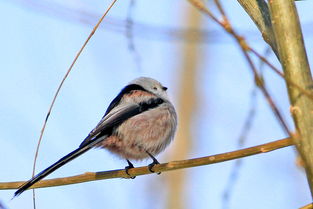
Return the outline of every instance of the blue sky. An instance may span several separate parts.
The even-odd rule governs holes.
[[[0,21],[2,28],[0,35],[1,48],[0,93],[0,145],[2,149],[0,156],[1,169],[0,182],[26,180],[31,176],[33,158],[41,127],[50,103],[57,87],[79,48],[86,39],[97,19],[107,6],[110,1],[88,2],[75,0],[58,3],[75,12],[66,15],[50,10],[56,1],[42,1],[43,5],[48,5],[48,9],[41,8],[26,1],[11,1],[1,0],[0,5]],[[124,30],[123,26],[112,27],[105,22],[101,30],[97,31],[79,59],[59,96],[47,126],[40,152],[36,171],[44,169],[64,155],[76,148],[103,115],[109,103],[124,85],[134,78],[142,75],[156,78],[169,87],[169,93],[175,105],[179,106],[177,96],[181,90],[179,84],[182,40],[171,39],[166,36],[151,33],[139,28],[134,38],[135,47],[140,59],[140,70],[134,58],[134,54],[129,50],[127,37],[119,30]],[[233,150],[237,148],[237,139],[249,108],[251,92],[253,88],[253,78],[238,48],[233,41],[208,18],[203,18],[202,29],[217,31],[219,35],[209,42],[200,44],[199,49],[205,58],[198,68],[197,83],[198,106],[191,127],[193,146],[187,158],[199,157]],[[245,159],[230,204],[231,208],[275,208],[297,208],[310,202],[310,194],[302,169],[295,165],[295,149],[288,147],[274,152]],[[101,181],[37,190],[37,208],[101,208],[105,207],[124,208],[163,208],[166,201],[166,191],[162,191],[168,175],[176,175],[174,171],[157,175],[148,175],[131,180],[117,179]],[[186,208],[222,208],[222,195],[234,161],[190,169],[186,169]],[[164,28],[170,27],[181,28],[186,27],[183,17],[189,4],[184,1],[151,1],[137,0],[132,12],[134,22]],[[91,171],[99,171],[122,168],[127,164],[104,150],[92,150],[53,173],[49,178],[73,175]],[[262,96],[258,93],[256,118],[246,146],[251,146],[286,137]],[[243,34],[247,36],[248,42],[260,52],[265,51],[265,45],[252,22],[237,3],[233,2],[224,3],[233,25]],[[290,124],[288,99],[283,81],[268,69],[265,69],[265,77],[271,93]],[[312,1],[303,1],[297,3],[303,28],[309,59],[312,64]],[[29,191],[10,202],[14,190],[0,191],[0,199],[9,209],[32,208],[31,191]],[[126,19],[129,1],[118,1],[105,21],[119,23]],[[161,162],[165,162],[179,159],[168,159],[166,153],[174,149],[175,142],[159,158]],[[272,54],[269,58],[276,66],[280,66]],[[150,161],[142,161],[135,165],[146,165]]]

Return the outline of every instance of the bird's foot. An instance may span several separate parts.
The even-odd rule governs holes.
[[[135,176],[131,176],[128,171],[130,170],[128,169],[134,168],[133,164],[128,160],[127,159],[128,166],[125,167],[125,172],[131,179],[135,179],[137,177]]]
[[[151,173],[155,173],[155,170],[154,172],[153,168],[156,164],[160,164],[156,158],[148,152],[146,153],[152,158],[153,162],[152,163],[148,165],[148,168]],[[156,173],[159,175],[162,173],[160,172]]]

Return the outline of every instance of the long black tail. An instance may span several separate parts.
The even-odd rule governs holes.
[[[31,179],[23,184],[14,194],[14,196],[13,198],[18,196],[33,185],[34,184],[48,175],[65,164],[79,156],[87,151],[92,148],[92,147],[103,139],[103,137],[100,137],[100,138],[90,141],[83,146],[80,147],[63,157],[55,163],[50,166],[41,172],[39,173]]]

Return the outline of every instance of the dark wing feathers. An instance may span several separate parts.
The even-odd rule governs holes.
[[[103,117],[107,115],[111,110],[119,104],[121,100],[124,95],[129,93],[134,90],[141,90],[146,91],[142,86],[135,84],[130,84],[128,85],[122,89],[118,95],[114,98],[108,107]]]
[[[154,98],[147,101],[148,102],[143,102],[138,104],[134,104],[126,106],[120,109],[110,116],[109,116],[103,121],[103,125],[98,124],[95,136],[83,141],[83,143],[75,150],[63,157],[55,163],[50,166],[41,172],[25,183],[14,193],[14,198],[29,188],[34,184],[48,175],[65,164],[69,162],[87,151],[93,147],[98,143],[103,140],[105,136],[109,133],[112,128],[117,126],[129,118],[139,114],[153,108],[155,108],[164,102],[161,98]]]
[[[147,91],[141,86],[136,84],[129,84],[121,90],[119,94],[114,98],[108,107],[104,115],[101,120],[98,124],[88,135],[83,141],[80,145],[81,146],[82,146],[86,143],[91,140],[98,134],[99,134],[99,130],[101,130],[101,126],[100,128],[99,126],[107,125],[103,122],[106,120],[106,116],[119,104],[124,95],[128,94],[132,91],[137,90]],[[107,133],[102,132],[101,134],[102,136],[106,134],[110,135],[109,134],[110,130],[106,130],[109,132]],[[129,119],[128,118],[122,117],[121,120],[123,119],[123,121],[127,119]]]

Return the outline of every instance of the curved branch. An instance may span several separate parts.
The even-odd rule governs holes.
[[[225,153],[208,156],[204,157],[186,160],[167,162],[169,163],[158,164],[153,167],[154,172],[164,172],[174,170],[194,167],[212,164],[236,159],[258,154],[269,152],[278,149],[293,145],[292,139],[290,138],[283,139],[256,146]],[[115,170],[99,172],[89,172],[79,175],[61,178],[50,179],[41,181],[32,186],[31,188],[40,188],[73,184],[86,182],[105,179],[120,178],[130,178],[130,176],[126,174],[124,168],[119,170]],[[143,166],[145,167],[140,167],[129,169],[128,172],[131,176],[137,176],[142,175],[151,174],[147,166]],[[23,181],[16,182],[6,182],[0,183],[0,190],[9,189],[16,189],[25,182]]]

